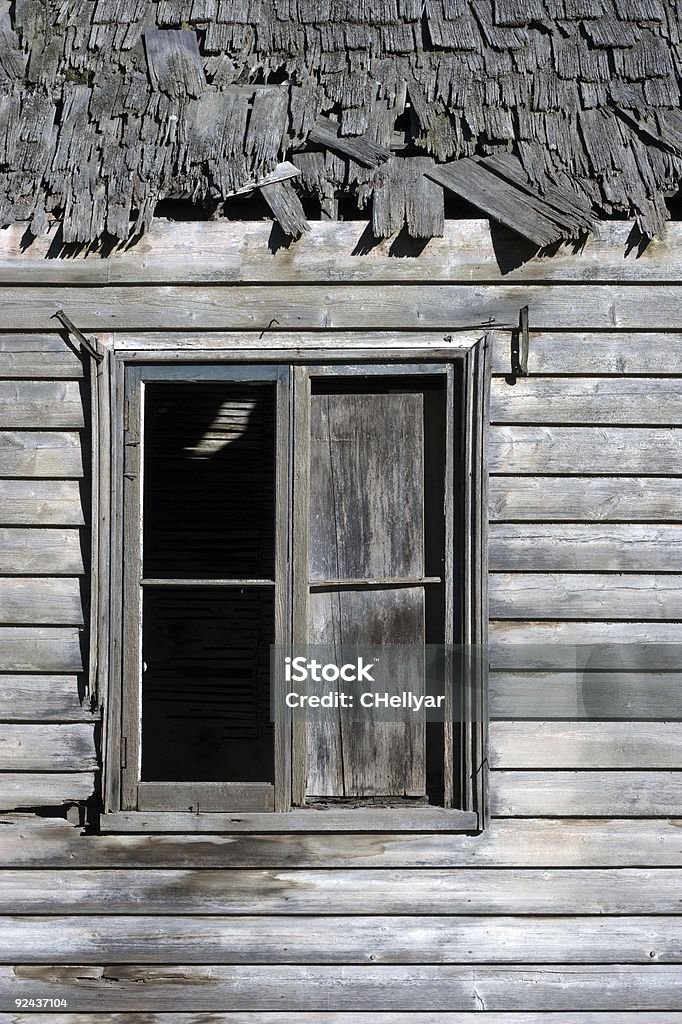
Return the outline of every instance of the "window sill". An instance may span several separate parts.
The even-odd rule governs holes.
[[[299,809],[284,813],[266,812],[169,812],[123,811],[104,814],[101,819],[101,832],[106,833],[218,833],[251,832],[265,833],[302,832],[479,832],[478,816],[475,812],[431,807],[406,811],[396,808],[329,810]]]

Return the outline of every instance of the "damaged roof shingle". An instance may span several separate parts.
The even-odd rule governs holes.
[[[596,213],[619,210],[637,217],[647,234],[660,233],[666,214],[664,196],[677,190],[682,173],[680,89],[682,69],[682,4],[668,0],[67,0],[0,0],[0,222],[26,221],[42,232],[54,217],[63,219],[65,241],[94,241],[103,231],[122,239],[148,226],[158,200],[183,195],[212,209],[246,183],[262,182],[285,157],[303,170],[295,184],[326,202],[338,191],[354,194],[361,207],[374,196],[373,224],[384,235],[404,224],[417,238],[442,231],[442,187],[459,188],[493,218],[517,196],[517,230],[539,238],[573,233]],[[292,183],[270,187],[271,207],[296,234],[305,228]],[[559,217],[560,196],[568,206]]]

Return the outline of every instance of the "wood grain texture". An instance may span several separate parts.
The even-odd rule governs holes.
[[[83,475],[83,466],[79,436],[75,433],[32,431],[0,431],[0,475],[8,477],[45,477],[78,478]]]
[[[21,627],[0,626],[0,671],[9,672],[79,672],[83,669],[80,641],[80,631],[72,628]]]
[[[579,905],[581,915],[677,914],[682,907],[680,869],[429,869],[329,869],[315,870],[300,869],[235,870],[94,869],[0,870],[0,914],[41,915],[71,914],[222,915],[554,915],[573,914]]]
[[[535,622],[493,621],[490,626],[491,664],[493,668],[548,670],[612,671],[625,668],[652,671],[679,671],[681,654],[679,625],[665,622],[565,622],[559,621]]]
[[[621,475],[656,474],[675,477],[682,473],[682,430],[673,429],[601,427],[555,427],[497,426],[491,428],[489,453],[491,473],[531,475],[541,473],[584,475],[616,474]]]
[[[83,557],[79,531],[75,529],[50,529],[0,528],[0,573],[41,576],[81,574],[84,570]]]
[[[567,525],[519,524],[509,525],[493,523],[490,530],[490,566],[492,571],[547,571],[570,572],[582,571],[623,572],[671,572],[682,571],[682,525]]]
[[[50,722],[86,721],[92,723],[100,717],[92,712],[79,687],[79,676],[73,675],[26,674],[1,674],[0,679],[0,721]]]
[[[354,1011],[350,1013],[333,1011],[299,1012],[284,1011],[243,1011],[212,1013],[208,1011],[177,1013],[132,1012],[124,1014],[97,1012],[97,1024],[319,1024],[478,1024],[557,1024],[556,1014],[539,1012],[485,1013],[434,1011],[398,1012]],[[0,1024],[92,1024],[91,1014],[53,1012],[47,1015],[36,1011],[25,1014],[19,1012],[0,1014]],[[682,1014],[674,1011],[655,1012],[621,1011],[618,1015],[618,1024],[682,1024]],[[613,1016],[596,1011],[564,1011],[561,1015],[561,1024],[613,1024]]]
[[[393,831],[402,832],[470,832],[476,830],[478,821],[476,813],[457,809],[445,809],[436,805],[413,807],[345,807],[338,810],[334,807],[311,806],[304,809],[296,808],[286,813],[234,812],[200,814],[177,812],[114,812],[101,818],[102,830],[109,833],[133,833],[170,832],[219,834],[226,832],[294,833],[301,832],[345,832],[352,833]]]
[[[69,724],[16,724],[0,723],[0,771],[28,771],[39,772],[46,771],[55,772],[96,770],[97,764],[93,726],[87,723]]]
[[[441,329],[448,331],[461,326],[490,322],[491,326],[517,323],[519,308],[527,304],[533,309],[533,323],[536,330],[566,329],[608,331],[638,328],[661,331],[676,330],[682,285],[669,283],[657,290],[655,302],[643,304],[639,287],[572,284],[553,289],[537,284],[447,284],[430,281],[426,284],[392,283],[379,289],[350,284],[302,284],[295,289],[285,284],[217,284],[190,286],[161,283],[151,289],[135,283],[123,287],[114,283],[95,293],[88,287],[18,286],[6,285],[0,289],[6,330],[48,331],[56,308],[67,307],[72,320],[85,332],[148,329],[194,329],[241,330],[266,329],[275,318],[280,329]]]
[[[331,989],[337,1011],[363,1010],[368,1006],[382,1006],[386,1012],[414,1010],[451,1011],[454,1005],[462,1011],[528,1011],[630,1010],[677,1010],[682,996],[682,969],[673,965],[614,965],[605,971],[603,966],[565,966],[549,968],[539,966],[388,966],[326,967],[268,966],[234,967],[177,965],[159,967],[139,965],[43,966],[25,964],[0,967],[0,1005],[13,1005],[17,997],[66,998],[70,1007],[81,1012],[100,1010],[104,1002],[108,1011],[145,1010],[176,1012],[185,1008],[195,1011],[278,1010],[284,1003],[289,1011],[328,1012]]]
[[[0,777],[0,808],[7,810],[53,806],[87,800],[93,796],[95,791],[95,781],[92,773],[62,773],[52,772],[48,773],[22,772],[17,773],[1,772]]]
[[[29,624],[82,625],[84,621],[79,579],[75,578],[12,577],[3,579],[0,601],[0,622],[7,624]]]
[[[399,922],[390,917],[271,917],[165,916],[161,919],[142,915],[113,916],[100,914],[93,916],[7,916],[0,918],[0,955],[3,961],[28,964],[55,963],[165,964],[169,963],[250,965],[257,964],[411,964],[496,963],[613,964],[626,962],[679,964],[682,959],[682,916],[614,917],[570,917],[570,927],[564,917],[402,917]]]
[[[492,618],[525,619],[541,620],[545,618],[627,620],[671,620],[682,619],[682,576],[673,574],[593,573],[490,573],[490,614]]]
[[[78,526],[84,524],[84,518],[79,483],[75,480],[0,480],[0,520],[5,524],[33,526],[44,525]]]
[[[322,334],[315,330],[280,329],[272,323],[266,331],[252,329],[243,331],[193,329],[164,331],[162,337],[154,330],[117,331],[110,336],[117,352],[126,352],[126,358],[134,362],[149,361],[148,351],[153,350],[160,362],[193,361],[206,362],[206,351],[217,361],[249,360],[254,362],[278,359],[286,360],[295,351],[304,350],[310,360],[322,360],[341,351],[352,350],[357,361],[383,359],[388,348],[408,356],[412,352],[420,352],[425,355],[440,351],[439,359],[460,356],[478,342],[488,328],[485,324],[477,326],[475,320],[471,328],[450,332],[444,329],[406,331],[384,330],[368,332],[362,329],[338,331]]]
[[[628,374],[659,376],[679,375],[682,371],[682,335],[675,333],[664,334],[628,332],[624,333],[594,332],[585,333],[539,332],[532,330],[530,336],[528,359],[528,372],[534,376],[571,375],[591,375],[620,376]],[[503,335],[496,340],[494,347],[493,371],[497,374],[510,374],[510,346],[508,337]]]
[[[0,380],[0,422],[4,428],[79,428],[84,427],[83,400],[78,382],[61,380],[51,381]]]
[[[9,342],[0,340],[0,377],[6,380],[14,379],[21,380],[38,380],[45,379],[53,381],[62,379],[75,380],[83,377],[83,363],[76,353],[58,338],[61,350],[42,348],[35,342],[35,347],[29,348],[23,345],[19,348],[19,342],[11,347]],[[32,336],[26,336],[27,340]]]
[[[667,722],[648,723],[626,722],[592,722],[570,723],[532,722],[492,722],[490,729],[490,765],[495,768],[584,768],[588,769],[611,768],[645,769],[654,768],[682,768],[682,724]]]
[[[629,476],[607,477],[574,476],[568,488],[564,478],[558,477],[500,475],[490,477],[490,516],[493,521],[524,522],[551,522],[574,521],[597,522],[682,522],[682,489],[677,479]],[[513,446],[507,445],[505,451],[510,460],[501,472],[510,473],[516,470]],[[539,472],[547,471],[550,465],[549,461]]]
[[[682,773],[655,771],[615,771],[605,772],[583,770],[579,771],[496,771],[491,776],[491,807],[493,815],[506,816],[536,816],[549,815],[587,817],[658,816],[682,813]]]
[[[0,244],[0,272],[7,283],[99,284],[110,283],[164,283],[168,281],[229,281],[410,280],[418,273],[429,279],[472,281],[524,281],[679,282],[678,252],[680,233],[677,223],[667,222],[665,239],[652,241],[641,255],[628,244],[632,223],[600,223],[599,238],[591,235],[577,254],[571,242],[561,246],[552,256],[539,256],[507,229],[484,220],[445,220],[443,238],[431,238],[425,247],[415,245],[413,256],[396,249],[393,239],[373,240],[364,221],[326,223],[314,221],[296,246],[272,253],[268,246],[271,229],[270,222],[185,222],[181,224],[154,218],[149,230],[131,249],[123,246],[106,258],[92,252],[61,260],[45,258],[55,238],[55,228],[24,248],[22,224],[4,229]],[[509,266],[500,267],[496,253],[502,246],[510,255]]]
[[[428,868],[572,868],[682,867],[682,818],[658,819],[612,818],[608,820],[567,818],[495,819],[483,834],[474,836],[445,834],[345,834],[341,833],[186,835],[83,835],[80,829],[60,819],[38,818],[28,814],[7,814],[0,816],[0,863],[3,867],[32,868],[216,869],[269,868],[276,864],[279,869],[381,868],[418,870]]]
[[[682,677],[679,672],[648,672],[624,668],[619,671],[604,672],[579,670],[559,672],[491,672],[489,679],[490,714],[492,719],[583,719],[682,720]]]
[[[491,422],[501,424],[560,424],[653,425],[673,426],[682,424],[682,377],[656,378],[647,377],[627,378],[576,378],[546,377],[540,378],[518,377],[513,386],[501,377],[492,382],[491,397]]]

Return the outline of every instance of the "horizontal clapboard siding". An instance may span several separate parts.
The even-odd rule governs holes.
[[[51,806],[89,799],[94,790],[94,773],[98,766],[94,726],[96,720],[86,699],[82,655],[87,639],[82,632],[88,597],[83,584],[88,564],[88,538],[83,529],[89,505],[90,480],[83,480],[87,399],[83,382],[84,362],[61,333],[0,334],[0,577],[0,664],[0,807]]]
[[[76,529],[0,528],[0,574],[41,576],[82,574],[84,570],[84,562],[80,532]]]
[[[76,381],[0,381],[0,421],[5,428],[14,427],[34,427],[38,425],[42,428],[82,428],[84,424],[83,402],[79,385]]]
[[[673,914],[682,911],[682,893],[675,892],[680,878],[678,869],[556,869],[552,870],[464,869],[337,869],[203,870],[194,872],[158,869],[0,870],[0,914],[45,915],[149,914],[154,915],[409,915],[571,915],[579,905],[581,915]]]
[[[618,719],[641,720],[682,720],[682,672],[647,672],[641,670],[649,659],[645,648],[633,650],[625,648],[620,659],[620,671],[603,672],[578,669],[552,673],[528,671],[514,672],[494,671],[489,674],[489,710],[492,719],[592,719],[597,721]]]
[[[657,962],[675,964],[682,963],[682,916],[614,917],[572,917],[569,928],[562,917],[431,917],[409,916],[397,920],[383,916],[273,917],[164,916],[162,921],[144,914],[121,917],[100,914],[95,916],[0,917],[0,958],[22,963],[99,963],[160,964],[170,962],[243,965],[260,964],[388,964],[519,963],[604,964]]]
[[[94,770],[97,766],[93,729],[90,724],[16,724],[0,723],[0,770],[13,771],[73,771]]]
[[[588,770],[560,771],[525,771],[499,770],[494,773],[491,785],[491,810],[494,815],[531,817],[548,815],[586,817],[657,816],[682,816],[682,771],[645,771],[640,768],[636,770],[603,772]]]
[[[537,330],[611,331],[645,329],[665,332],[678,330],[682,285],[676,282],[657,290],[655,302],[643,303],[640,289],[622,285],[567,283],[555,289],[544,285],[443,283],[427,278],[420,282],[389,282],[378,288],[362,283],[302,283],[294,289],[288,284],[166,284],[147,287],[136,283],[95,287],[75,285],[68,287],[3,285],[0,292],[6,331],[48,331],[53,325],[54,311],[64,305],[73,321],[84,331],[187,330],[261,330],[277,318],[279,330],[401,330],[417,329],[448,330],[479,324],[516,325],[520,306],[527,304],[533,309],[533,327]]]
[[[571,573],[528,573],[492,573],[490,577],[490,614],[492,618],[507,618],[540,620],[544,618],[628,620],[682,620],[682,575],[669,574]]]
[[[500,818],[481,835],[414,834],[335,834],[331,833],[199,835],[83,835],[79,829],[57,819],[31,817],[26,814],[8,814],[1,817],[0,867],[73,869],[80,868],[171,869],[188,871],[188,884],[194,880],[193,870],[254,868],[299,869],[348,869],[350,883],[357,868],[410,869],[417,880],[420,870],[428,868],[574,868],[682,868],[682,818],[642,819]]]
[[[506,378],[497,378],[492,381],[490,414],[492,423],[527,424],[547,424],[656,425],[668,427],[682,423],[682,378],[608,378],[604,379],[547,377],[519,377],[512,387]]]
[[[559,475],[661,475],[666,477],[682,475],[682,429],[648,427],[636,428],[601,426],[515,426],[493,426],[490,431],[490,472],[495,473],[530,475],[548,473]]]
[[[682,724],[666,722],[648,723],[626,722],[609,722],[551,723],[518,721],[514,722],[492,722],[490,729],[490,763],[493,768],[624,768],[630,769],[667,768],[682,769]]]
[[[492,523],[489,537],[489,558],[491,571],[500,572],[577,572],[581,571],[622,573],[627,572],[682,572],[682,525],[653,525],[647,526],[632,524],[599,525],[587,524],[554,525],[548,524],[512,524]]]
[[[523,522],[621,522],[667,522],[682,523],[682,488],[678,478],[625,476],[599,477],[573,475],[568,485],[564,476],[512,476],[513,448],[506,447],[510,461],[505,467],[500,460],[501,474],[490,478],[490,521]],[[544,469],[554,468],[554,463],[549,459]]]
[[[550,282],[679,282],[680,228],[676,222],[666,224],[666,236],[649,244],[643,252],[631,245],[632,223],[601,222],[598,234],[586,237],[578,253],[572,241],[560,246],[554,255],[534,255],[534,250],[503,226],[484,220],[445,220],[443,237],[430,239],[427,248],[416,242],[412,253],[393,255],[394,239],[374,240],[370,248],[366,246],[366,221],[313,222],[294,247],[269,248],[271,222],[169,222],[155,219],[149,232],[132,248],[115,251],[106,259],[97,252],[86,251],[62,260],[48,258],[60,242],[56,226],[25,248],[23,224],[4,229],[0,247],[0,274],[6,283],[99,284],[129,283],[153,285],[166,282],[305,281],[400,281],[429,280]],[[505,250],[515,257],[500,267],[499,253]]]
[[[95,717],[90,709],[90,702],[85,696],[82,679],[77,675],[31,674],[1,673],[0,678],[0,721],[52,722],[86,721],[93,722]]]
[[[93,773],[84,773],[54,772],[46,773],[24,771],[22,772],[0,772],[0,810],[39,808],[86,801],[94,795],[95,787],[95,779]]]
[[[649,964],[645,965],[582,966],[566,964],[560,968],[528,965],[432,966],[259,966],[203,966],[180,963],[160,967],[118,964],[109,969],[103,963],[73,967],[21,965],[0,967],[0,1005],[14,1005],[15,998],[65,998],[68,1004],[83,1011],[99,1011],[105,1003],[109,1012],[150,1009],[156,1012],[223,1010],[277,1010],[286,1005],[288,1011],[328,1012],[332,993],[336,1010],[365,1010],[368,1006],[394,1010],[465,1011],[480,1013],[483,1005],[489,1011],[562,1011],[569,1010],[677,1010],[682,996],[682,966]]]
[[[295,1021],[304,1024],[477,1024],[532,1024],[557,1024],[556,1013],[536,1011],[522,1012],[491,1011],[473,1018],[472,1012],[428,1011],[386,1012],[370,1010],[356,1010],[351,1013],[333,1010],[309,1013],[304,1010],[295,1013]],[[287,1011],[200,1011],[200,1017],[193,1013],[126,1012],[124,1016],[99,1012],[98,1017],[99,1024],[198,1024],[221,1024],[293,1024],[294,1015]],[[91,1024],[91,1014],[51,1012],[49,1016],[33,1011],[29,1015],[19,1012],[8,1015],[0,1014],[0,1024]],[[618,1024],[680,1024],[680,1016],[673,1011],[627,1011],[618,1015]],[[562,1012],[561,1024],[613,1024],[613,1013],[585,1010],[573,1012]]]
[[[0,484],[0,519],[3,525],[42,526],[80,526],[84,524],[84,513],[79,480],[35,480],[1,479]]]
[[[577,256],[562,248],[555,258],[530,260],[501,275],[487,224],[451,226],[416,259],[392,259],[383,241],[366,258],[354,254],[363,224],[315,225],[296,246],[272,255],[265,241],[270,225],[161,225],[128,254],[40,262],[46,239],[22,255],[12,231],[0,238],[4,332],[0,337],[0,486],[0,607],[0,808],[58,807],[93,796],[98,759],[89,700],[84,695],[81,575],[88,566],[82,536],[89,491],[81,389],[84,366],[49,319],[60,305],[84,331],[114,330],[116,343],[130,350],[222,348],[231,343],[265,358],[268,343],[288,349],[350,345],[379,350],[393,338],[408,347],[442,346],[449,330],[489,320],[515,325],[520,305],[530,305],[529,377],[510,382],[510,332],[499,331],[494,341],[490,447],[491,579],[490,767],[493,823],[483,835],[81,835],[79,830],[49,817],[32,829],[22,815],[0,817],[0,956],[12,967],[0,968],[0,1007],[24,995],[68,998],[71,1018],[93,1012],[165,1015],[169,1024],[184,1010],[242,1024],[291,1024],[292,1017],[338,1024],[408,1024],[462,1024],[474,1018],[502,1024],[586,1024],[672,1024],[682,1005],[681,915],[682,801],[680,663],[682,487],[682,346],[678,252],[672,242],[655,243],[638,260],[622,258],[626,225],[610,225]],[[642,290],[627,283],[645,280],[669,283]],[[644,662],[630,645],[653,645]],[[259,337],[274,317],[280,334]]]

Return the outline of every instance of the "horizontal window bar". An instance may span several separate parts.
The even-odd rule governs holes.
[[[204,587],[271,587],[275,585],[275,581],[271,579],[237,579],[215,578],[141,578],[140,583],[145,586]]]
[[[427,584],[442,584],[442,577],[434,577],[410,578],[367,578],[347,579],[314,579],[309,581],[309,587],[314,588],[345,587],[370,586],[390,586],[403,587],[419,586]]]

